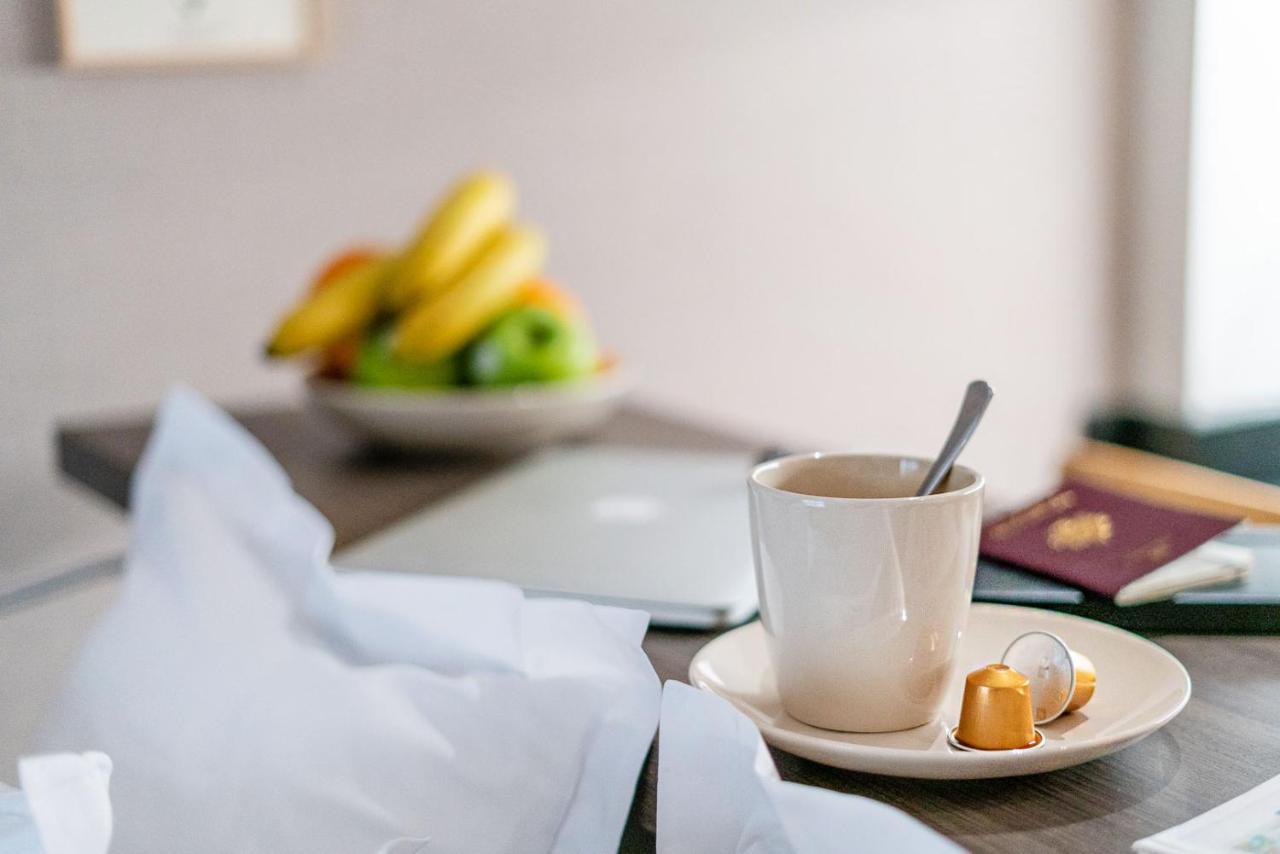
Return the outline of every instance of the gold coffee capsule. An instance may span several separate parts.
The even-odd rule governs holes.
[[[1029,681],[1035,724],[1040,725],[1053,721],[1067,711],[1073,711],[1085,705],[1092,696],[1096,685],[1096,672],[1088,658],[1071,650],[1061,638],[1049,632],[1033,631],[1017,637],[1006,650],[1001,661],[1027,677]]]
[[[990,665],[967,674],[958,727],[951,734],[960,747],[982,750],[1009,750],[1031,748],[1039,745],[1043,737],[1034,729],[1031,697],[1028,679],[1005,663]]]
[[[1071,699],[1066,708],[1066,712],[1074,712],[1088,703],[1094,694],[1096,687],[1096,670],[1091,660],[1082,654],[1072,650],[1069,655],[1074,668],[1075,682],[1072,692]]]

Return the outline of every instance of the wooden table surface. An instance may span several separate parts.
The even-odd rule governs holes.
[[[1193,680],[1193,697],[1184,712],[1163,730],[1124,751],[1074,768],[1032,777],[990,781],[917,781],[862,774],[829,768],[774,750],[774,757],[785,779],[875,798],[900,807],[973,851],[1124,851],[1134,840],[1184,821],[1280,773],[1280,637],[1158,636],[1154,639],[1183,661]],[[269,448],[292,477],[296,489],[332,521],[340,548],[500,468],[510,460],[427,456],[411,457],[362,451],[301,410],[245,412],[236,416]],[[66,474],[125,507],[128,479],[149,434],[148,419],[125,423],[67,426],[58,435],[61,467]],[[744,450],[764,445],[640,410],[626,410],[588,441],[686,448]],[[684,680],[691,657],[714,633],[653,630],[643,644],[660,678]],[[624,839],[623,850],[653,850],[656,763],[649,757]]]

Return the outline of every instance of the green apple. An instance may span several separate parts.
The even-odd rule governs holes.
[[[393,354],[391,347],[392,330],[388,328],[372,332],[361,344],[352,373],[352,378],[357,384],[376,387],[423,388],[446,386],[456,384],[458,380],[456,360],[452,359],[430,362],[406,360]]]
[[[589,374],[595,370],[597,354],[593,338],[585,328],[543,308],[528,306],[514,309],[499,317],[490,328],[467,347],[462,356],[462,371],[467,380],[478,385],[496,386],[569,379]]]

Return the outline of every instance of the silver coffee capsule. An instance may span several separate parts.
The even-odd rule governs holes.
[[[1093,664],[1081,654],[1071,651],[1062,639],[1049,632],[1033,631],[1017,637],[1004,652],[1001,662],[1026,676],[1030,684],[1034,723],[1040,725],[1053,721],[1067,711],[1076,709],[1084,705],[1092,695],[1096,680]]]

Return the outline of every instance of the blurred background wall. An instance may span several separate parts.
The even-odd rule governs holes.
[[[998,395],[968,460],[990,474],[993,493],[1013,498],[1047,485],[1088,410],[1111,395],[1115,333],[1116,201],[1123,8],[1107,2],[732,2],[605,4],[583,0],[485,3],[333,0],[328,50],[312,64],[274,68],[84,75],[59,70],[51,1],[6,0],[0,10],[0,568],[23,569],[107,551],[123,541],[117,514],[56,480],[51,438],[56,420],[149,408],[178,380],[224,402],[274,401],[298,394],[297,372],[265,366],[258,355],[267,328],[327,253],[356,238],[402,239],[448,181],[474,165],[497,164],[517,178],[524,207],[552,236],[551,272],[585,297],[604,341],[639,372],[641,401],[789,445],[930,452],[940,443],[965,381],[983,375]]]

